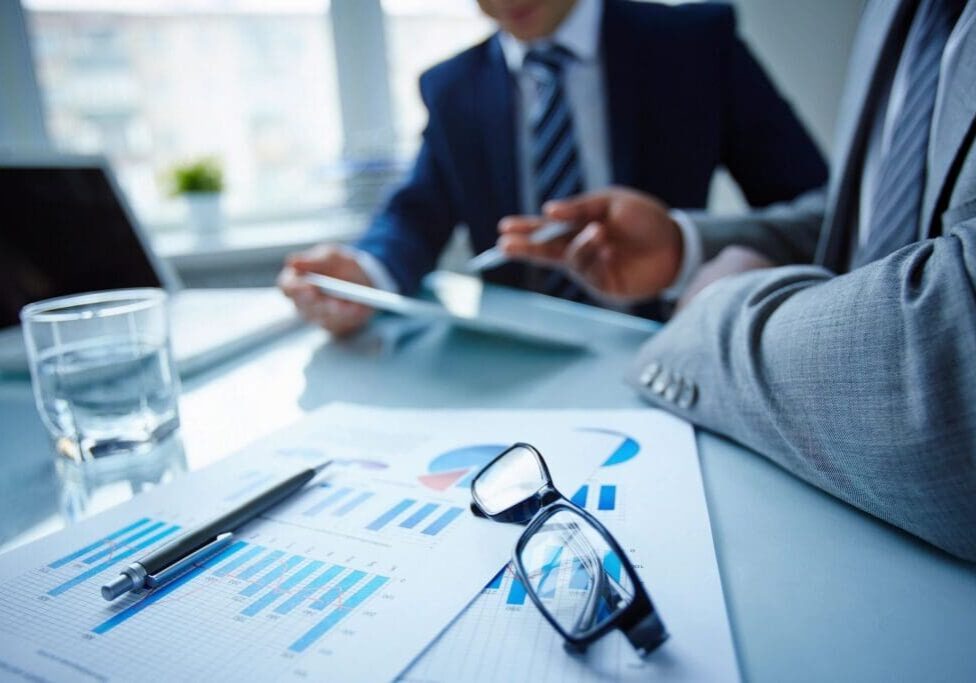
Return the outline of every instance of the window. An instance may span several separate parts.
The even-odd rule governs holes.
[[[24,0],[50,136],[59,150],[108,156],[136,211],[156,231],[181,226],[186,208],[166,192],[166,174],[175,164],[204,156],[217,157],[225,172],[224,214],[229,222],[251,222],[314,215],[326,208],[379,200],[380,190],[363,193],[356,185],[378,181],[343,161],[343,123],[329,0],[101,0]],[[401,170],[415,152],[426,117],[416,86],[422,70],[489,35],[492,26],[472,0],[382,0],[384,26],[361,26],[354,43],[370,45],[376,30],[386,30],[385,84],[352,83],[342,86],[348,89],[388,86],[391,94],[395,144],[386,167],[375,173],[382,184],[388,182],[390,168]]]
[[[392,100],[395,114],[395,127],[399,150],[412,153],[416,148],[427,117],[418,91],[418,79],[422,72],[439,62],[483,40],[494,31],[494,25],[479,9],[475,0],[381,0],[386,19],[386,30]]]
[[[184,207],[166,196],[164,176],[174,163],[209,154],[220,159],[227,183],[223,209],[231,221],[305,214],[343,201],[343,187],[333,180],[341,151],[342,136],[328,3],[321,0],[168,0],[164,3],[144,0],[24,0],[49,129],[54,144],[64,151],[106,154],[143,220],[160,229],[180,222]]]

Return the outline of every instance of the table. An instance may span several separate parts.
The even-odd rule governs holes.
[[[699,431],[698,443],[715,544],[734,638],[744,678],[755,681],[976,680],[976,566],[955,559],[807,485],[761,457],[718,436]],[[614,313],[501,288],[485,288],[485,305],[514,316],[533,316],[547,324],[584,329],[595,341],[591,352],[556,351],[441,327],[418,331],[403,319],[385,318],[357,339],[336,343],[319,330],[304,328],[185,381],[181,400],[182,432],[189,469],[203,466],[333,400],[402,407],[501,408],[634,408],[643,405],[621,380],[639,343],[655,329],[653,323]],[[26,379],[8,378],[0,382],[0,495],[5,511],[0,520],[0,545],[5,549],[53,531],[64,524],[58,512],[59,485]],[[129,497],[137,486],[114,486],[101,506]]]

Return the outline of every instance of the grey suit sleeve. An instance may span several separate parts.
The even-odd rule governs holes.
[[[734,244],[750,247],[764,254],[777,264],[802,263],[812,263],[824,217],[826,196],[826,188],[820,188],[803,194],[791,201],[775,204],[763,209],[754,211],[743,217],[718,217],[699,211],[686,211],[701,235],[704,261],[713,258],[725,247]]]
[[[632,380],[647,400],[752,448],[803,479],[968,561],[976,561],[976,230],[974,217],[942,237],[911,245],[878,262],[839,277],[816,266],[792,266],[744,274],[715,283],[642,348]]]

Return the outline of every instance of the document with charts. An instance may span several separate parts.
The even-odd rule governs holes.
[[[561,638],[526,596],[524,588],[507,567],[490,581],[477,599],[407,672],[403,680],[415,683],[499,681],[534,683],[560,683],[600,681],[738,681],[739,675],[713,545],[693,433],[689,425],[659,411],[644,410],[609,414],[593,413],[591,424],[617,446],[585,485],[563,493],[599,518],[618,539],[629,555],[672,636],[661,648],[642,661],[619,631],[610,634],[592,646],[584,656],[564,652]],[[547,599],[555,601],[576,587],[572,570],[556,577],[556,588]]]
[[[224,460],[52,536],[0,556],[0,679],[40,681],[263,680],[392,681],[465,608],[508,558],[520,528],[477,519],[468,511],[470,478],[480,467],[515,440],[533,442],[547,455],[557,486],[576,489],[617,447],[618,437],[594,429],[620,430],[623,423],[611,413],[403,411],[332,405]],[[123,567],[184,531],[251,497],[277,479],[328,459],[356,459],[383,462],[383,468],[348,465],[328,468],[303,491],[239,531],[230,546],[164,587],[106,602],[98,590]]]

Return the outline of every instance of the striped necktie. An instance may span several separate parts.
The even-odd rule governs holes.
[[[538,98],[530,114],[531,134],[531,158],[537,202],[540,208],[546,201],[575,195],[582,191],[582,177],[571,111],[566,98],[563,86],[563,72],[565,67],[574,57],[569,51],[557,44],[543,48],[532,48],[525,56],[524,64],[531,72],[537,84]]]
[[[853,265],[857,267],[883,257],[915,241],[919,230],[929,137],[938,86],[941,58],[961,6],[959,0],[921,0],[909,29],[903,52],[906,86],[904,103],[894,122],[889,150],[880,165],[877,185],[872,202],[872,213],[867,240],[856,252]]]
[[[538,96],[529,116],[531,133],[530,156],[537,207],[540,211],[546,201],[578,195],[583,189],[582,170],[580,165],[572,115],[563,86],[564,69],[575,57],[569,50],[557,45],[531,49],[525,55],[524,66],[531,74],[536,84]],[[562,276],[560,272],[538,267],[527,267],[525,284],[529,289],[576,300],[581,294],[579,288]]]

